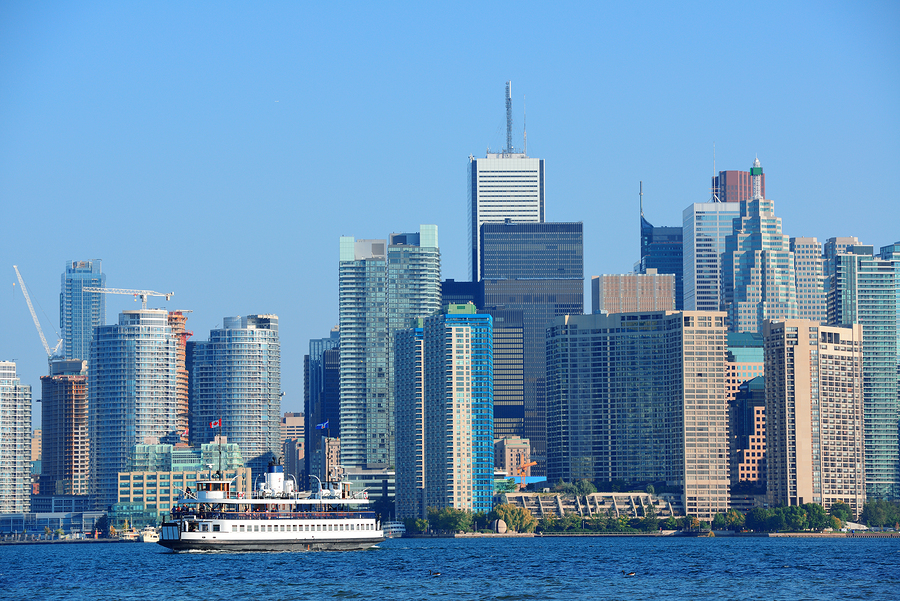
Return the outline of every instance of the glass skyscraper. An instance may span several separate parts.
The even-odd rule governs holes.
[[[0,444],[0,513],[24,513],[30,511],[31,485],[31,444],[32,404],[31,387],[22,384],[16,373],[16,363],[7,361],[0,361],[0,429],[3,438]]]
[[[145,309],[120,312],[118,325],[99,326],[95,331],[90,353],[88,414],[89,420],[91,493],[95,507],[102,510],[116,502],[118,491],[118,472],[125,470],[132,447],[148,440],[169,444],[181,442],[178,426],[177,375],[177,341],[168,323],[168,312],[164,310]]]
[[[304,466],[307,474],[312,474],[312,465],[321,465],[322,461],[314,462],[311,456],[322,451],[321,439],[326,436],[337,438],[340,434],[340,349],[340,331],[334,327],[329,338],[311,339],[309,343],[309,353],[305,358],[305,417],[306,421]],[[324,474],[314,473],[322,479]]]
[[[641,260],[639,268],[639,273],[646,274],[648,269],[655,269],[658,274],[673,274],[675,278],[675,308],[679,310],[683,309],[683,269],[683,227],[660,227],[654,226],[645,219],[642,209],[641,214]]]
[[[708,202],[690,204],[683,212],[683,310],[719,311],[722,305],[721,255],[725,250],[725,238],[733,233],[733,220],[740,217],[740,202]]]
[[[82,291],[86,287],[105,287],[106,276],[102,272],[100,259],[92,261],[70,261],[66,263],[65,270],[61,277],[60,310],[60,326],[64,343],[63,356],[68,359],[89,360],[94,327],[105,325],[105,295],[102,293]]]
[[[409,327],[410,319],[432,315],[439,310],[441,303],[440,256],[437,225],[422,225],[418,233],[391,234],[390,240],[357,240],[352,237],[341,237],[339,264],[340,394],[341,459],[345,467],[388,466],[395,462],[394,397],[394,332]]]
[[[229,442],[239,445],[246,466],[251,468],[253,474],[265,474],[269,461],[281,457],[281,359],[277,316],[265,314],[223,318],[223,328],[210,330],[209,341],[189,342],[190,439],[194,447],[211,441],[221,433]]]

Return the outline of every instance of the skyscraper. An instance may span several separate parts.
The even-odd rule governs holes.
[[[544,208],[544,159],[528,158],[524,150],[520,151],[512,147],[511,82],[506,84],[507,131],[507,147],[499,153],[492,153],[488,150],[484,159],[477,159],[470,155],[467,174],[467,200],[469,263],[469,275],[472,283],[482,279],[480,269],[480,227],[486,223],[502,223],[506,220],[521,222],[541,222],[545,221]]]
[[[88,426],[87,360],[74,360],[56,360],[51,362],[51,375],[41,377],[42,391],[42,403],[41,420],[43,432],[43,452],[40,482],[42,495],[89,495],[89,449]]]
[[[866,496],[875,499],[900,499],[900,449],[898,445],[898,340],[898,268],[893,253],[887,252],[888,260],[873,256],[872,246],[855,245],[847,248],[847,253],[837,255],[833,262],[835,271],[828,294],[829,325],[848,327],[854,324],[862,325],[863,401],[866,483]]]
[[[208,342],[190,342],[188,346],[191,362],[190,378],[191,440],[195,446],[212,440],[220,433],[239,446],[246,466],[251,468],[253,474],[265,473],[270,460],[281,457],[281,358],[277,316],[268,314],[223,318],[223,328],[211,330]]]
[[[799,317],[803,319],[809,319],[821,323],[827,323],[827,299],[825,283],[824,262],[821,246],[815,237],[798,237],[790,239],[790,248],[794,255],[796,288]]]
[[[117,473],[125,469],[132,447],[151,439],[167,444],[179,443],[177,389],[177,341],[168,324],[168,312],[164,310],[143,309],[120,312],[118,325],[99,326],[95,331],[90,353],[88,414],[89,418],[91,494],[95,508],[104,509],[117,501],[118,481]]]
[[[722,294],[721,255],[725,250],[725,238],[732,233],[732,221],[740,216],[740,202],[708,202],[690,204],[683,212],[683,305],[685,310],[695,310],[714,311],[720,310],[723,301]]]
[[[427,507],[425,492],[425,385],[424,318],[413,319],[413,327],[395,332],[395,406],[396,444],[395,508],[397,519],[416,518],[426,519]]]
[[[682,310],[684,293],[683,286],[683,227],[655,227],[644,216],[642,202],[643,193],[641,188],[641,260],[637,272],[645,274],[654,268],[658,274],[673,274],[675,283],[674,296],[676,310]]]
[[[311,339],[309,343],[309,353],[305,358],[306,370],[304,397],[306,425],[305,434],[305,472],[321,478],[325,475],[311,471],[313,454],[321,451],[321,439],[326,436],[340,437],[340,333],[338,327],[334,327],[329,338]]]
[[[531,472],[536,475],[545,475],[546,444],[545,340],[547,328],[557,316],[584,313],[583,227],[581,223],[516,223],[508,221],[500,224],[487,223],[482,226],[482,280],[484,287],[484,311],[493,315],[498,311],[521,311],[523,334],[523,392],[524,432],[503,432],[504,436],[518,436],[530,439],[532,459],[539,463]],[[511,411],[513,407],[507,405],[505,411]],[[503,386],[498,377],[497,386]]]
[[[394,332],[408,326],[411,319],[431,315],[441,308],[440,256],[437,225],[422,225],[418,233],[391,234],[390,240],[356,240],[352,237],[340,237],[339,273],[340,389],[341,459],[346,467],[386,466],[393,465],[395,458],[394,399]]]
[[[192,336],[193,332],[186,330],[187,317],[183,311],[170,311],[168,317],[168,322],[177,341],[176,364],[177,381],[176,392],[178,411],[178,426],[182,442],[188,443],[189,439],[189,376],[186,366],[186,349],[187,339]]]
[[[571,315],[556,318],[547,334],[547,417],[548,481],[587,479],[597,481],[625,480],[636,485],[663,481],[680,489],[686,513],[707,520],[727,510],[729,501],[728,422],[725,383],[725,320],[723,312],[686,312],[660,311],[643,313]]]
[[[767,320],[764,324],[765,352],[767,486],[770,505],[800,505],[811,502],[823,505],[826,511],[837,501],[849,504],[855,515],[861,511],[866,498],[863,454],[863,374],[860,368],[862,356],[860,341],[863,331],[859,325],[846,328],[826,326],[807,320],[788,320],[778,323]]]
[[[661,274],[653,267],[642,273],[608,274],[592,277],[592,312],[605,311],[609,313],[616,313],[675,309],[675,276],[671,274]]]
[[[718,176],[712,176],[712,189],[718,202],[739,202],[751,198],[753,194],[752,172],[736,171],[720,171]],[[765,174],[763,173],[760,180],[760,192],[763,198],[766,192],[765,187]]]
[[[782,234],[781,219],[775,216],[773,200],[763,198],[761,191],[762,168],[757,158],[751,171],[753,186],[752,198],[740,201],[741,218],[733,220],[733,233],[726,237],[726,246],[722,258],[723,290],[723,306],[728,315],[729,329],[736,332],[760,332],[764,320],[796,319],[798,315],[794,257],[790,249],[789,238]]]
[[[65,270],[61,277],[60,310],[60,326],[64,343],[63,356],[68,359],[88,360],[90,356],[91,342],[94,327],[105,325],[105,295],[97,292],[83,292],[84,287],[105,287],[106,276],[102,272],[100,259],[92,261],[70,261],[66,263]]]
[[[2,431],[2,444],[0,444],[0,513],[24,513],[30,511],[31,483],[31,452],[32,418],[31,387],[22,384],[16,373],[16,363],[7,361],[0,361],[0,431]]]

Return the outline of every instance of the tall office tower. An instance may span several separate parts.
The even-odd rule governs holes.
[[[186,366],[186,349],[187,339],[192,336],[193,332],[186,330],[187,317],[184,311],[171,311],[168,315],[168,323],[177,342],[176,359],[176,394],[178,410],[178,428],[182,442],[188,443],[189,439],[189,376]]]
[[[643,274],[648,273],[654,268],[658,274],[672,274],[674,278],[675,290],[674,289],[675,306],[676,310],[683,310],[683,286],[683,226],[673,227],[655,227],[645,219],[642,204],[643,192],[641,187],[641,259],[638,271]]]
[[[282,442],[293,439],[303,439],[305,435],[305,417],[303,413],[295,412],[285,412],[281,420],[280,439]]]
[[[523,328],[524,432],[502,433],[530,439],[533,460],[539,462],[532,474],[546,475],[546,430],[545,349],[546,329],[557,316],[584,313],[583,223],[520,223],[506,222],[501,224],[484,224],[481,231],[482,263],[481,269],[484,294],[485,311],[492,314],[494,310],[521,311]]]
[[[89,398],[88,406],[90,455],[90,492],[95,508],[104,509],[117,501],[118,472],[125,470],[131,448],[151,437],[164,444],[179,443],[177,389],[177,341],[168,324],[168,312],[154,308],[120,312],[118,325],[96,327],[91,347],[88,384]]]
[[[484,159],[477,159],[470,155],[467,174],[467,204],[470,281],[475,282],[481,281],[481,225],[488,223],[503,223],[507,220],[518,222],[544,222],[544,159],[528,158],[525,152],[512,148],[511,119],[511,83],[507,81],[506,94],[507,122],[507,147],[499,153],[491,153],[489,149]]]
[[[816,238],[802,238],[796,237],[790,239],[790,248],[794,255],[796,288],[799,318],[812,320],[821,323],[827,323],[827,297],[825,284],[824,261],[821,247]]]
[[[729,455],[731,459],[731,479],[732,485],[742,482],[763,485],[766,481],[766,447],[765,378],[761,376],[741,383],[730,409],[730,430],[733,443]]]
[[[866,498],[863,432],[863,372],[860,368],[863,356],[860,341],[864,333],[860,324],[845,328],[822,325],[808,320],[790,320],[775,322],[767,320],[764,324],[766,377],[767,490],[770,505],[799,505],[811,502],[823,505],[827,512],[833,503],[841,501],[851,506],[854,516],[861,511]]]
[[[733,232],[733,220],[740,217],[740,202],[707,202],[690,204],[683,212],[683,305],[685,310],[695,310],[714,311],[720,310],[723,301],[722,292],[721,255],[725,250],[725,239]]]
[[[477,307],[483,307],[483,285],[479,282],[474,282],[466,281],[458,282],[453,279],[448,279],[443,281],[441,285],[442,299],[443,304],[464,304],[471,302]]]
[[[27,513],[30,509],[31,485],[31,436],[32,432],[31,387],[22,384],[16,373],[16,363],[7,361],[0,361],[0,430],[2,430],[2,444],[0,444],[0,513]]]
[[[609,313],[667,310],[675,310],[675,276],[671,274],[661,274],[653,267],[643,273],[607,274],[592,277],[592,312],[605,311]]]
[[[860,244],[858,238],[854,237],[833,237],[828,239],[823,246],[823,268],[825,280],[825,286],[826,292],[832,288],[831,281],[835,271],[835,261],[837,256],[846,253],[848,248],[852,246],[857,246]]]
[[[597,481],[625,480],[631,483],[664,483],[680,489],[686,513],[707,520],[729,508],[728,415],[725,386],[725,317],[723,312],[687,312],[659,311],[646,313],[571,315],[557,318],[547,333],[548,481],[586,479]]]
[[[89,360],[92,336],[94,327],[105,325],[105,295],[101,293],[82,291],[86,287],[105,287],[106,276],[102,272],[102,263],[99,259],[91,261],[70,261],[66,263],[65,270],[61,277],[60,312],[60,326],[64,343],[63,358]]]
[[[773,201],[762,197],[761,190],[762,169],[757,158],[751,170],[753,184],[752,198],[740,201],[741,217],[733,221],[733,233],[726,237],[726,247],[722,259],[723,289],[723,306],[728,315],[729,329],[737,332],[760,331],[764,320],[796,319],[798,315],[797,297],[793,254],[790,249],[789,238],[782,234],[781,219],[775,216]]]
[[[328,338],[311,339],[309,343],[309,353],[305,358],[304,402],[306,423],[305,432],[305,452],[304,471],[308,474],[313,474],[321,478],[323,474],[311,471],[311,457],[321,446],[321,439],[327,436],[340,437],[340,335],[339,328],[335,325]]]
[[[424,517],[424,507],[451,507],[475,512],[490,511],[492,506],[494,453],[493,406],[492,317],[487,314],[479,314],[473,304],[447,306],[445,313],[423,319],[420,327],[397,334],[396,374],[398,429],[397,464],[397,509],[399,517]],[[400,443],[400,423],[404,425],[404,443]],[[417,418],[421,420],[421,429],[415,427]],[[424,491],[424,504],[417,498]],[[419,436],[424,444],[417,445]]]
[[[41,421],[43,430],[43,453],[40,486],[42,495],[89,495],[89,449],[88,426],[87,360],[55,360],[51,362],[51,375],[41,377],[42,391]]]
[[[190,375],[191,441],[195,445],[211,441],[217,435],[221,434],[240,446],[245,463],[256,474],[265,473],[270,460],[281,456],[281,359],[277,315],[260,314],[241,317],[224,317],[222,328],[211,330],[208,342],[189,342],[188,347],[192,367]]]
[[[394,351],[393,336],[397,330],[407,328],[411,319],[431,315],[441,308],[440,256],[437,225],[421,225],[419,233],[391,234],[389,244],[384,240],[356,240],[352,237],[340,237],[339,283],[341,459],[345,467],[386,466],[394,464],[395,452],[393,358]]]
[[[740,202],[751,198],[753,194],[752,169],[750,172],[738,171],[720,171],[718,176],[712,176],[712,189],[718,202]],[[760,183],[760,194],[765,198],[765,174],[761,174]]]
[[[831,280],[832,287],[829,291],[829,325],[848,327],[856,323],[862,325],[864,430],[867,497],[875,499],[900,499],[900,450],[898,446],[898,379],[897,375],[898,333],[898,281],[897,260],[875,257],[871,246],[848,246],[847,253],[837,255],[834,261],[835,273]]]
[[[523,437],[526,429],[525,420],[525,342],[524,309],[486,308],[482,312],[490,314],[493,320],[493,350],[494,432],[495,438],[514,437]]]

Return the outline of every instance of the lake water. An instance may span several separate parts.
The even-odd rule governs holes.
[[[193,599],[199,600],[366,599],[679,599],[900,599],[900,539],[701,538],[631,537],[549,538],[527,539],[389,539],[373,549],[359,552],[259,553],[172,553],[155,544],[132,543],[0,546],[0,596],[4,599]],[[636,577],[623,578],[622,571],[636,571]],[[429,576],[429,570],[440,572],[441,576]]]

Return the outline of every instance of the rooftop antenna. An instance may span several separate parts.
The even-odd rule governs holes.
[[[711,202],[719,203],[721,201],[718,195],[718,190],[719,182],[717,178],[716,163],[716,157],[715,142],[714,145],[714,156],[713,167],[714,165],[713,180],[715,183],[715,185],[711,187]]]
[[[525,95],[523,93],[523,138],[524,146],[523,153],[527,156],[527,111],[525,99]]]
[[[642,201],[643,194],[642,189],[642,181],[640,181],[640,190],[639,194],[640,200],[640,214],[642,218],[644,217]]]
[[[507,138],[507,147],[505,152],[510,154],[513,152],[512,145],[512,113],[511,90],[511,81],[506,81],[506,96],[505,100],[506,104],[507,132],[506,136]]]

